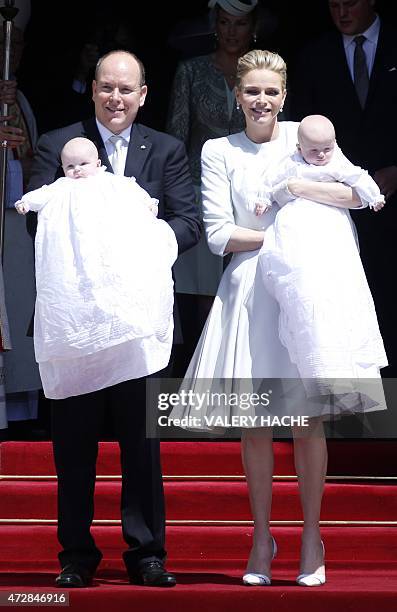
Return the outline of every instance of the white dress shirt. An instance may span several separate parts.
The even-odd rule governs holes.
[[[105,147],[110,163],[113,165],[112,161],[115,150],[113,143],[109,139],[115,134],[107,128],[96,119],[96,123],[100,134],[104,143]],[[122,137],[123,141],[121,149],[121,155],[123,159],[125,168],[126,161],[130,139],[131,131],[131,126],[124,130],[118,135]]]

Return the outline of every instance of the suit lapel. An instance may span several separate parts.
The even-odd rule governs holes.
[[[366,105],[373,96],[376,90],[378,80],[389,70],[394,66],[391,59],[395,53],[390,53],[389,48],[389,44],[395,45],[395,41],[391,39],[383,23],[381,23],[375,57],[370,79],[367,101]]]
[[[340,89],[347,89],[357,102],[359,104],[353,80],[349,69],[342,35],[338,33],[335,38],[335,54],[332,58],[333,64],[338,72],[338,81]]]
[[[140,177],[144,164],[152,146],[148,135],[145,131],[144,127],[139,124],[134,124],[131,132],[131,136],[127,156],[125,168],[125,175],[129,176]]]
[[[343,91],[343,97],[345,108],[347,104],[350,108],[349,112],[353,112],[361,115],[363,111],[360,105],[348,64],[342,36],[339,32],[334,32],[334,55],[329,54],[330,61],[332,62],[333,69],[335,76],[334,80],[340,91]]]

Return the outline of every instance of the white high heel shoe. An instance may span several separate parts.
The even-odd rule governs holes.
[[[271,578],[264,574],[250,572],[243,575],[243,584],[250,586],[269,586],[271,583]],[[272,561],[276,557],[277,553],[277,545],[272,535],[272,546],[273,550],[272,557]]]
[[[307,586],[311,587],[324,585],[326,581],[325,573],[325,569],[311,573],[305,573],[298,575],[296,581],[298,585],[303,586]],[[322,540],[321,543],[323,551],[323,555],[325,558],[325,550],[324,545]]]

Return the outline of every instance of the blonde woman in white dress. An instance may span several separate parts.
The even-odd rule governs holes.
[[[278,122],[277,116],[282,109],[286,95],[286,66],[281,57],[272,52],[253,50],[239,59],[235,94],[247,121],[245,132],[207,141],[202,151],[202,186],[204,221],[209,246],[212,252],[221,256],[233,253],[231,262],[224,272],[214,304],[185,377],[183,386],[198,390],[207,380],[228,379],[238,386],[240,379],[299,379],[299,374],[280,341],[278,331],[279,309],[277,303],[265,288],[258,262],[258,254],[276,217],[276,205],[262,216],[256,216],[253,207],[263,176],[267,176],[270,182],[280,166],[296,149],[298,123]],[[317,586],[325,583],[324,549],[319,528],[320,513],[327,463],[327,449],[321,417],[312,412],[308,428],[293,428],[295,461],[304,521],[301,546],[300,570],[296,581],[303,586]],[[278,549],[269,529],[272,492],[273,458],[272,430],[268,427],[242,430],[242,457],[247,480],[254,523],[253,545],[243,579],[245,584],[264,586],[271,584],[271,562]],[[363,206],[353,188],[337,182],[319,182],[300,179],[289,181],[288,188],[295,195],[321,203],[351,208]],[[189,415],[194,409],[179,409],[179,416]],[[178,407],[173,412],[178,416]]]

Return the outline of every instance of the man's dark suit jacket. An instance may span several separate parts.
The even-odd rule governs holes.
[[[360,106],[347,63],[342,34],[336,31],[327,34],[308,45],[303,51],[291,79],[290,100],[292,119],[299,120],[310,114],[324,114],[334,123],[337,140],[344,153],[352,162],[365,168],[372,174],[378,169],[397,164],[397,123],[396,119],[397,99],[397,31],[382,23],[380,30],[375,59],[371,75],[367,100],[364,110]]]
[[[134,123],[132,128],[125,169],[125,176],[134,176],[140,186],[147,190],[149,194],[159,200],[159,218],[166,220],[174,231],[177,239],[179,254],[197,244],[200,237],[201,226],[185,150],[183,143],[171,136],[149,128],[140,124]],[[101,137],[94,118],[43,134],[39,140],[33,164],[31,177],[28,187],[29,191],[51,183],[63,175],[60,153],[66,142],[75,137],[85,137],[93,141],[97,147],[102,164],[111,172],[113,172]],[[177,343],[181,341],[179,318],[176,315],[174,339]],[[30,233],[35,232],[36,214],[27,221]],[[156,243],[152,247],[156,251]],[[113,213],[109,208],[109,214]]]

